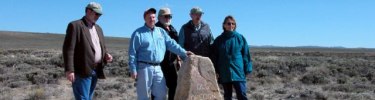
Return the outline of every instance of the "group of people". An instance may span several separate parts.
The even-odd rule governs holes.
[[[152,8],[146,10],[143,14],[145,24],[134,31],[131,36],[128,53],[129,57],[129,67],[132,78],[136,80],[136,87],[138,100],[149,100],[150,98],[156,100],[163,100],[167,98],[167,90],[169,100],[173,100],[177,84],[177,73],[182,61],[191,55],[197,55],[209,57],[213,63],[216,71],[219,82],[224,88],[224,100],[231,100],[233,87],[236,91],[237,99],[242,100],[247,100],[246,91],[246,76],[252,72],[252,62],[250,57],[249,48],[245,37],[236,31],[236,22],[233,16],[226,16],[223,23],[223,32],[215,40],[212,34],[209,25],[200,19],[204,13],[202,9],[198,7],[194,7],[190,11],[191,20],[182,26],[179,32],[171,25],[172,15],[170,8],[161,8],[156,16],[156,9]],[[81,100],[86,99],[91,100],[96,86],[97,79],[105,79],[103,71],[105,64],[112,62],[113,58],[108,52],[105,45],[103,31],[96,22],[102,14],[102,8],[100,4],[92,2],[85,7],[85,16],[79,20],[70,22],[67,28],[65,40],[63,46],[63,56],[65,67],[65,73],[67,78],[72,84],[73,92],[76,99]],[[156,23],[156,17],[158,20]]]

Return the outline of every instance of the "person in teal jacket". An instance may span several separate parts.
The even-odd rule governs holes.
[[[235,31],[236,27],[236,20],[230,15],[224,18],[223,27],[224,32],[214,40],[214,42],[212,45],[212,52],[211,59],[214,64],[215,70],[217,74],[219,79],[219,83],[222,84],[224,91],[224,100],[232,100],[232,91],[234,87],[238,100],[247,100],[246,91],[246,76],[252,72],[252,63],[249,50],[249,47],[246,40],[244,36]]]

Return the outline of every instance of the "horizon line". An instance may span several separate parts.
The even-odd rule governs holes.
[[[278,48],[276,47],[283,48],[327,48],[344,49],[375,49],[374,47],[353,47],[337,46],[326,46],[312,45],[308,45],[292,46],[288,46],[272,45],[250,45],[249,43],[250,46],[255,47],[266,47],[275,48],[273,47]],[[64,35],[64,33],[47,32],[38,32],[22,31],[5,30],[0,30],[0,32],[13,32],[24,33],[28,33],[45,34],[49,34]],[[104,37],[115,38],[125,38],[130,39],[130,37],[111,36],[110,34],[110,36],[106,36]]]

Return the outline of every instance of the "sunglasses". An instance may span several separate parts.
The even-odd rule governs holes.
[[[227,25],[235,25],[237,24],[233,23],[228,22],[228,23],[225,24]]]
[[[103,14],[97,13],[93,10],[91,8],[90,10],[95,13],[96,16],[101,16]]]
[[[172,16],[170,15],[164,15],[164,18],[169,19],[167,18],[172,19]]]
[[[103,15],[95,12],[96,17],[97,16],[100,16]]]

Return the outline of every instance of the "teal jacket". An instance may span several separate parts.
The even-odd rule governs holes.
[[[219,81],[220,83],[224,83],[236,81],[246,81],[246,74],[248,74],[252,72],[252,63],[249,50],[249,47],[245,38],[240,34],[234,31],[231,32],[228,31],[224,32],[214,40],[214,42],[212,45],[212,54],[210,57],[212,61],[214,64],[216,73],[219,75]]]

